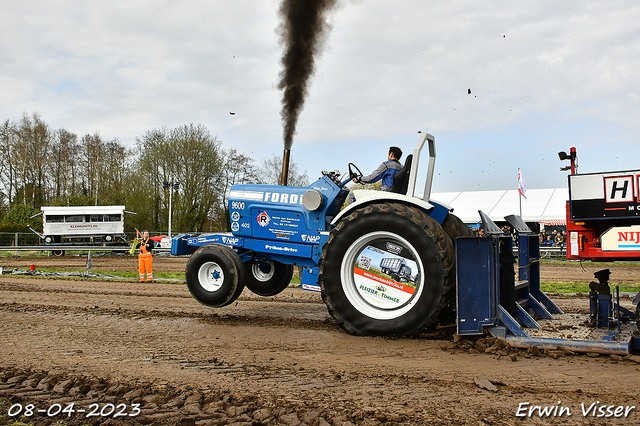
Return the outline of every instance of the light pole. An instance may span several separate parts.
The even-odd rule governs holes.
[[[168,237],[171,238],[172,230],[172,194],[174,189],[178,190],[179,186],[179,182],[173,182],[164,181],[163,186],[164,189],[169,189],[169,210],[168,233]]]

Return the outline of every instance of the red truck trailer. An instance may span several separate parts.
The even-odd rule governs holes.
[[[571,154],[559,153],[560,160],[571,159],[571,173],[568,177],[569,197],[567,204],[567,259],[602,261],[640,260],[640,170],[632,170],[577,174],[577,156],[575,148],[571,148]]]

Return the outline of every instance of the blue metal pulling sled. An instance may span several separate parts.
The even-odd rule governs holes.
[[[515,347],[556,348],[560,346],[576,352],[593,352],[624,355],[640,348],[640,338],[608,331],[610,323],[617,322],[621,317],[625,321],[636,320],[635,314],[619,306],[619,302],[607,305],[608,298],[601,297],[600,311],[606,312],[605,316],[600,315],[597,321],[593,321],[593,327],[607,328],[603,340],[574,339],[532,336],[533,331],[541,330],[540,320],[554,320],[565,313],[540,289],[540,264],[539,239],[517,215],[504,218],[516,230],[517,242],[517,264],[520,279],[516,282],[514,270],[516,260],[513,255],[513,238],[509,235],[505,236],[502,232],[484,213],[480,212],[484,228],[490,236],[486,238],[458,238],[456,242],[457,282],[457,334],[463,336],[482,335],[487,332],[508,342]],[[591,312],[597,316],[598,309],[592,307]]]

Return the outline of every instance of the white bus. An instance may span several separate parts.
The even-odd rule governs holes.
[[[125,206],[121,205],[114,206],[75,206],[69,207],[47,206],[40,207],[43,221],[43,232],[40,236],[46,244],[55,244],[62,243],[63,239],[74,240],[85,240],[89,239],[93,242],[101,242],[112,243],[120,241],[125,243],[124,220]]]

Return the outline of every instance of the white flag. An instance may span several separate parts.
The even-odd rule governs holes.
[[[519,168],[518,170],[518,190],[519,194],[526,198],[525,194],[526,192],[526,187],[524,179],[520,170]]]

